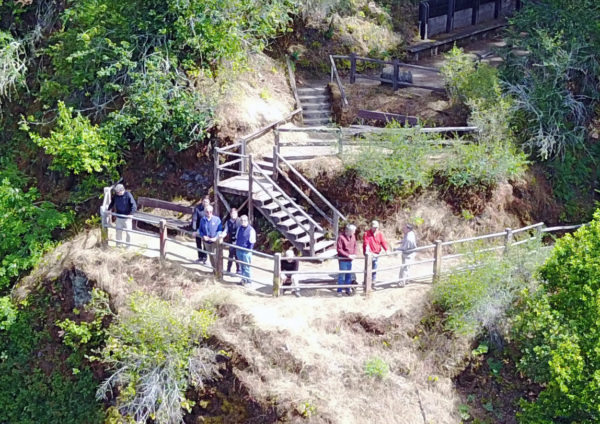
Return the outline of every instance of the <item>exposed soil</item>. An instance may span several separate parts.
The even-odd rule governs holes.
[[[463,422],[474,422],[497,424],[517,424],[516,413],[518,412],[520,399],[531,401],[536,399],[541,389],[539,386],[520,376],[513,361],[497,352],[493,352],[490,354],[474,358],[455,380],[456,388],[462,398]]]

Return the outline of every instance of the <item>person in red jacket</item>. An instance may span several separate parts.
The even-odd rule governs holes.
[[[340,271],[351,271],[352,267],[352,260],[356,257],[357,249],[357,245],[355,233],[356,229],[355,225],[350,224],[346,226],[345,231],[338,236],[337,244],[337,248],[339,268]],[[338,285],[350,285],[353,278],[353,273],[346,273],[344,274],[338,274]],[[339,297],[343,296],[343,292],[342,288],[337,288],[337,296]],[[344,291],[349,296],[353,294],[353,292],[349,287]]]
[[[363,252],[365,255],[370,252],[373,255],[372,260],[372,267],[373,271],[372,276],[372,282],[376,283],[376,272],[378,261],[378,256],[382,251],[389,252],[390,250],[389,246],[384,237],[382,232],[379,229],[379,222],[375,219],[371,224],[371,228],[364,233],[363,240]]]

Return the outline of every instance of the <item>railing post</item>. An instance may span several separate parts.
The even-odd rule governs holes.
[[[342,130],[340,127],[338,130],[338,153],[339,159],[342,159],[343,149],[343,135]]]
[[[393,62],[393,72],[392,81],[393,89],[394,91],[398,90],[399,86],[399,63],[400,63],[398,59],[394,59]]]
[[[480,4],[480,0],[473,0],[472,12],[471,25],[475,25],[479,23],[479,14]]]
[[[454,22],[455,4],[455,0],[449,0],[448,3],[447,13],[446,28],[446,32],[451,32],[454,28]]]
[[[433,269],[433,282],[437,282],[441,277],[442,263],[442,253],[443,255],[442,246],[442,240],[435,240],[434,256]]]
[[[245,158],[246,152],[246,141],[244,138],[241,143],[240,154],[242,155],[240,165],[240,171],[242,174],[246,173],[246,156]]]
[[[365,257],[364,272],[364,288],[365,296],[367,296],[371,293],[373,281],[372,280],[372,253],[368,252]]]
[[[356,79],[356,54],[354,53],[350,53],[349,58],[350,56],[350,84],[354,84]]]
[[[315,227],[314,225],[311,221],[309,224],[309,234],[310,252],[310,256],[313,257],[315,256]]]
[[[543,222],[542,224],[537,226],[536,229],[535,238],[536,238],[541,241],[542,237],[542,230],[544,226]]]
[[[104,187],[103,192],[104,190],[104,195],[103,204],[107,209],[111,201],[111,187]]]
[[[214,200],[214,213],[216,216],[220,216],[219,211],[219,195],[218,197],[219,189],[219,176],[220,172],[219,167],[219,152],[218,147],[215,146],[214,151],[214,158],[213,181],[213,190],[215,199]]]
[[[513,238],[512,229],[508,228],[505,229],[504,248],[504,253],[505,255],[508,254],[511,243]]]
[[[273,297],[279,297],[280,293],[280,288],[281,280],[280,282],[281,270],[281,253],[275,253],[274,257],[273,276]]]
[[[108,230],[107,226],[108,224],[107,220],[108,218],[106,215],[106,210],[104,206],[100,206],[101,228],[101,246],[104,248],[108,247]]]
[[[272,160],[273,168],[272,180],[277,181],[278,179],[278,175],[279,159],[278,155],[277,146],[273,146],[273,162]]]
[[[249,160],[248,165],[249,172],[248,173],[248,216],[250,224],[253,225],[254,206],[253,203],[253,168],[254,164],[253,159],[253,155],[249,155],[248,160]]]
[[[223,250],[222,239],[218,236],[215,245],[216,243],[215,256],[215,268],[214,270],[216,280],[222,281],[223,277]]]
[[[338,241],[337,240],[339,233],[339,221],[340,217],[338,211],[334,209],[333,212],[333,223],[332,221],[333,228],[333,232],[334,240]]]
[[[159,234],[160,240],[159,238],[160,247],[159,245],[160,255],[160,259],[165,261],[166,257],[166,249],[167,233],[166,220],[162,219],[159,222]]]

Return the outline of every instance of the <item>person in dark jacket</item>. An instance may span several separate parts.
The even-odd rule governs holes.
[[[202,202],[196,205],[193,212],[192,217],[191,227],[194,232],[198,232],[200,222],[204,215],[204,211],[206,207],[210,205],[210,200],[209,196],[205,196],[202,201]],[[204,251],[204,246],[202,238],[197,235],[196,238],[196,244],[198,251],[198,262],[205,264],[207,259],[207,255]]]
[[[250,284],[250,266],[252,254],[251,250],[253,249],[256,242],[256,232],[249,222],[248,216],[242,215],[240,219],[242,225],[238,228],[235,245],[248,250],[236,249],[236,254],[237,258],[241,263],[241,271],[242,279],[239,284],[243,285],[246,284]]]
[[[124,184],[117,184],[114,189],[115,191],[115,195],[112,199],[108,207],[108,210],[117,214],[116,221],[116,234],[117,246],[125,245],[121,243],[123,230],[125,228],[126,236],[126,243],[129,243],[125,246],[126,248],[131,241],[130,232],[132,229],[132,220],[131,216],[137,211],[137,205],[134,198],[130,192],[125,190]]]
[[[352,271],[352,260],[356,257],[357,251],[357,243],[355,233],[356,229],[355,225],[350,224],[346,226],[344,233],[339,234],[336,246],[337,248],[339,268],[340,271]],[[341,274],[338,274],[338,285],[350,285],[353,278],[353,273],[347,273]],[[343,292],[342,288],[337,288],[337,296],[341,297]],[[344,290],[347,295],[352,295],[353,291],[349,288]]]
[[[238,212],[236,208],[232,208],[230,212],[230,217],[225,222],[224,229],[223,238],[229,237],[227,241],[231,244],[235,245],[236,243],[237,232],[239,227],[241,226],[241,220],[238,216]],[[229,247],[229,253],[227,265],[227,272],[231,272],[232,265],[236,257],[236,247]],[[239,274],[240,270],[239,263],[236,262],[236,273]]]

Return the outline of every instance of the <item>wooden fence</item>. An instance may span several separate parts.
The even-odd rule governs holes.
[[[586,224],[569,226],[545,227],[545,223],[539,223],[514,230],[509,228],[502,232],[451,241],[436,240],[434,244],[420,246],[409,252],[394,251],[376,256],[379,263],[388,262],[388,265],[373,269],[373,257],[370,252],[364,257],[355,259],[350,271],[340,271],[337,266],[337,258],[307,257],[295,257],[291,259],[300,262],[299,271],[285,271],[285,274],[295,275],[300,283],[292,287],[282,287],[281,274],[281,265],[282,257],[279,252],[272,255],[255,250],[245,249],[217,240],[213,249],[199,250],[193,241],[197,234],[170,226],[164,218],[159,223],[158,232],[149,232],[130,229],[122,229],[123,233],[134,235],[133,242],[118,241],[109,236],[109,229],[116,229],[111,221],[111,217],[130,219],[151,224],[155,222],[143,218],[117,215],[108,211],[105,204],[100,209],[102,225],[102,237],[103,245],[108,247],[110,243],[138,248],[155,253],[161,260],[173,260],[185,266],[196,265],[207,273],[212,273],[218,281],[227,281],[225,277],[241,278],[240,275],[224,271],[224,265],[229,259],[226,255],[230,248],[252,252],[253,261],[247,264],[254,272],[249,279],[257,287],[262,287],[277,298],[284,289],[291,290],[355,288],[367,295],[376,287],[403,286],[407,281],[424,282],[435,281],[446,275],[464,270],[464,258],[473,254],[489,252],[506,252],[512,247],[541,239],[544,234],[574,230]],[[336,281],[339,274],[355,274],[356,286],[337,285]],[[200,265],[194,260],[198,251],[203,252],[212,260],[205,265]],[[402,258],[403,253],[416,253],[416,259],[410,263],[403,263]],[[375,282],[372,277],[373,272],[387,275]],[[400,271],[403,267],[409,271],[409,277],[401,278]],[[234,258],[232,262],[240,264],[246,264]],[[141,238],[136,242],[135,235]]]
[[[333,83],[333,75],[337,76],[337,83],[342,93],[342,99],[347,105],[347,99],[340,80],[335,60],[347,60],[350,62],[349,79],[350,84],[354,84],[357,78],[379,81],[383,83],[391,84],[394,91],[402,87],[409,87],[420,88],[440,92],[445,92],[444,88],[412,83],[403,78],[400,72],[401,69],[416,70],[434,73],[440,73],[440,70],[436,68],[404,63],[397,59],[389,61],[358,56],[352,52],[350,55],[330,55],[332,81]],[[388,65],[392,67],[392,72],[390,77],[382,75],[371,75],[357,72],[357,62],[376,64],[384,66]]]

